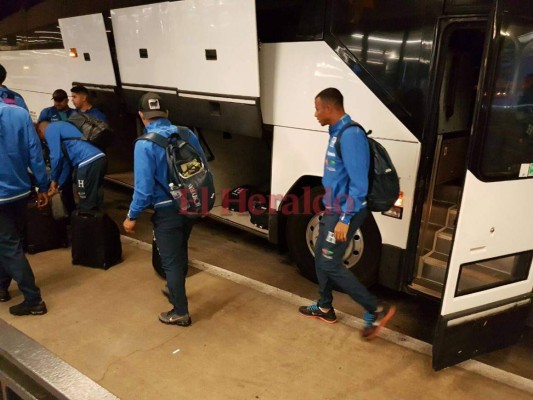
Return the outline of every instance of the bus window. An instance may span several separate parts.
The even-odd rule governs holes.
[[[516,24],[504,25],[501,30],[501,44],[498,56],[496,71],[483,147],[481,155],[480,172],[481,177],[490,181],[512,179],[518,179],[522,164],[533,163],[533,34],[530,21],[523,21],[523,24]]]
[[[405,110],[408,116],[405,120],[401,115],[397,115],[417,137],[421,139],[426,104],[424,99],[428,89],[429,68],[433,46],[434,21],[431,16],[437,14],[431,2],[394,2],[394,7],[391,2],[337,0],[331,3],[331,11],[330,32],[345,46],[361,65],[376,81],[380,88],[397,101],[397,105]]]
[[[456,290],[456,296],[460,296],[480,291],[514,282],[525,280],[528,276],[533,254],[531,251],[526,253],[522,253],[515,255],[500,257],[493,259],[474,262],[461,265],[458,282]]]

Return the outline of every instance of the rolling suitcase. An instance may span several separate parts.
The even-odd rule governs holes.
[[[46,206],[39,209],[35,203],[35,198],[31,198],[28,203],[26,215],[26,219],[24,241],[24,248],[29,254],[33,254],[54,249],[68,247],[67,222],[66,218],[55,219],[53,213],[52,207],[50,203]]]
[[[77,210],[72,213],[71,221],[72,237],[72,264],[96,268],[107,269],[116,264],[122,261],[122,249],[120,239],[120,232],[116,223],[106,214],[98,211],[84,212]]]
[[[162,267],[161,257],[160,256],[158,247],[156,242],[155,235],[153,235],[152,248],[152,265],[155,271],[161,278],[166,279],[166,274]]]

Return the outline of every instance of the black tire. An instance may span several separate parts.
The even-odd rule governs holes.
[[[359,280],[365,287],[370,287],[378,282],[379,263],[381,252],[381,237],[377,226],[373,217],[370,212],[363,224],[357,232],[355,238],[358,244],[363,246],[356,256],[357,260],[349,269]],[[311,252],[308,245],[306,236],[309,223],[317,215],[314,213],[310,215],[290,215],[287,220],[286,231],[287,243],[291,256],[296,263],[302,275],[313,282],[317,282],[317,278],[315,268],[314,256]],[[314,205],[316,196],[322,197],[325,190],[321,187],[314,187],[311,192],[311,198]],[[303,210],[303,195],[299,200],[299,210]],[[319,205],[323,206],[321,200]]]

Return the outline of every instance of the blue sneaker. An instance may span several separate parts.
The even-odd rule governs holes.
[[[299,307],[299,312],[305,316],[319,319],[327,323],[333,324],[337,321],[335,312],[332,307],[328,312],[324,312],[319,308],[318,303],[309,306],[305,306]]]

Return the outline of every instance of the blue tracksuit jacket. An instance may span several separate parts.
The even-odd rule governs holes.
[[[8,104],[13,104],[23,108],[27,110],[28,112],[28,108],[22,96],[16,92],[9,89],[5,86],[0,85],[0,100],[5,103]]]
[[[327,210],[340,214],[340,222],[348,224],[354,214],[366,206],[366,198],[368,190],[368,177],[370,161],[369,148],[365,133],[359,127],[349,127],[343,133],[340,144],[342,156],[342,160],[338,157],[335,147],[337,136],[343,126],[351,122],[350,116],[346,113],[340,120],[329,128],[330,137],[326,154],[324,172],[322,182],[326,192],[323,202]]]
[[[157,208],[169,206],[173,206],[174,201],[172,198],[168,189],[168,170],[165,152],[163,148],[152,142],[144,140],[140,140],[135,143],[134,158],[134,192],[132,201],[130,205],[128,216],[130,218],[136,219],[143,210],[150,206]],[[145,133],[152,132],[167,137],[171,134],[177,132],[177,127],[171,124],[168,119],[162,118],[153,121],[146,126]],[[196,136],[191,131],[188,142],[198,150],[207,165],[205,155]]]
[[[68,122],[60,121],[49,124],[45,132],[45,139],[49,148],[50,154],[50,164],[51,166],[50,179],[57,182],[60,188],[65,184],[71,172],[71,168],[79,168],[85,166],[98,159],[106,155],[97,147],[83,140],[64,140],[67,139],[81,138],[82,134],[74,125]],[[66,159],[61,146],[63,145],[68,155],[70,162]]]
[[[37,122],[46,121],[51,122],[66,121],[68,118],[75,110],[68,107],[66,111],[59,111],[53,106],[43,109],[40,114]]]
[[[31,190],[31,182],[28,172],[28,168],[32,171],[40,192],[44,192],[48,190],[49,183],[42,154],[42,150],[40,142],[28,112],[22,108],[12,105],[8,105],[0,101],[0,204],[10,203],[28,196]]]

